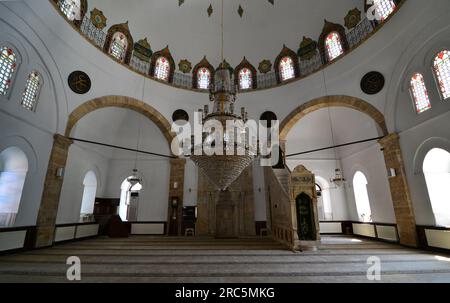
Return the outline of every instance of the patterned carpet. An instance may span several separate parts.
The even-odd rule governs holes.
[[[238,282],[264,282],[268,283],[285,282],[369,282],[366,276],[368,268],[367,259],[373,255],[381,259],[381,282],[450,282],[450,257],[401,247],[396,245],[341,236],[323,237],[319,250],[314,252],[290,252],[268,238],[251,238],[235,240],[218,240],[207,238],[177,238],[134,236],[127,239],[117,239],[99,238],[59,245],[52,248],[0,256],[0,282],[67,282],[66,272],[69,267],[66,263],[68,256],[78,256],[81,261],[81,282]]]

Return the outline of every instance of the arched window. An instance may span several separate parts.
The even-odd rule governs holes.
[[[393,0],[374,0],[375,10],[375,11],[377,15],[380,19],[380,21],[384,21],[385,20],[395,11],[396,7],[396,6]]]
[[[364,174],[358,171],[354,174],[353,182],[354,192],[356,205],[359,218],[364,222],[372,222],[372,216],[367,187],[368,182]]]
[[[28,172],[28,160],[24,152],[19,147],[10,147],[0,153],[0,227],[13,226],[18,212],[23,190],[27,172]]]
[[[450,97],[450,50],[443,50],[435,57],[434,64],[434,69],[438,82],[439,86],[443,99],[446,99]]]
[[[168,81],[170,72],[170,64],[167,58],[166,58],[162,56],[156,60],[154,75],[155,78],[164,81]]]
[[[80,0],[59,0],[59,5],[61,10],[67,18],[67,19],[71,21],[76,20],[80,20],[81,18],[81,5]]]
[[[211,80],[211,73],[209,69],[205,67],[201,68],[200,68],[197,73],[197,82],[198,80],[197,87],[199,89],[209,89]]]
[[[109,50],[109,54],[116,58],[118,60],[124,62],[128,47],[128,41],[126,35],[121,32],[116,32],[113,36],[111,42]]]
[[[417,113],[421,113],[431,108],[431,106],[429,98],[427,89],[425,84],[423,75],[419,73],[415,73],[411,79],[410,84],[410,89],[412,97],[413,98],[416,110]]]
[[[121,195],[119,209],[119,215],[123,221],[127,221],[131,219],[130,218],[136,216],[130,212],[135,212],[137,207],[135,198],[139,193],[142,189],[142,184],[138,183],[133,186],[128,180],[133,177],[131,176],[123,181],[121,185]]]
[[[16,56],[14,52],[11,48],[5,47],[1,47],[0,50],[0,95],[6,95],[10,87],[11,87],[12,77],[16,69]]]
[[[295,77],[294,65],[293,61],[291,57],[286,56],[281,59],[279,66],[279,70],[281,78],[281,81],[285,81],[291,79]]]
[[[450,154],[448,151],[438,148],[434,148],[428,152],[424,160],[423,166],[423,170],[432,207],[436,222],[437,225],[450,227],[450,203],[449,199],[450,195]]]
[[[326,49],[329,62],[330,61],[332,61],[343,54],[344,52],[342,43],[340,35],[335,31],[333,32],[332,32],[326,37],[325,44]]]
[[[97,190],[97,175],[92,171],[86,172],[83,182],[84,187],[80,215],[80,222],[84,222],[88,221],[88,216],[93,214],[94,210],[94,206]]]
[[[40,91],[42,84],[42,78],[40,74],[36,71],[32,71],[29,75],[27,81],[25,89],[23,93],[22,99],[22,103],[21,103],[23,107],[31,111],[34,111],[36,106],[37,101]]]
[[[333,216],[331,202],[330,188],[329,184],[324,177],[316,176],[316,189],[318,202],[319,220],[324,221],[328,221],[333,219]]]
[[[242,90],[251,89],[253,86],[252,72],[247,68],[242,68],[239,72],[239,88]]]

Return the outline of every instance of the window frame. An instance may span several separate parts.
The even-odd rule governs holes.
[[[28,74],[28,76],[25,82],[25,87],[23,91],[20,104],[22,108],[28,111],[32,112],[36,112],[37,107],[42,88],[43,88],[44,83],[44,79],[43,74],[36,69],[32,69]],[[23,98],[28,86],[28,81],[30,76],[33,72],[37,73],[39,77],[39,84],[37,88],[36,95],[34,101],[33,108],[31,109],[28,108],[23,105]]]
[[[428,89],[427,84],[425,80],[425,77],[423,73],[419,71],[412,73],[408,79],[409,79],[407,85],[408,83],[408,89],[412,103],[412,105],[416,115],[420,115],[432,109],[430,94]],[[429,105],[431,105],[427,109],[420,112],[418,111],[415,97],[413,92],[411,83],[413,78],[416,74],[420,74],[422,77],[423,82],[425,89],[427,93]]]
[[[155,65],[154,70],[152,76],[156,79],[163,82],[169,82],[171,70],[170,62],[169,62],[168,58],[162,55],[159,55],[155,61]],[[156,75],[157,71],[157,67],[158,61],[161,59],[165,59],[168,67],[167,70],[167,76],[163,78],[161,78]]]
[[[440,53],[444,51],[448,51],[450,54],[450,48],[444,47],[439,50],[433,53],[434,55],[432,56],[431,63],[431,69],[439,95],[441,101],[445,101],[450,100],[450,90],[449,93],[449,97],[445,98],[441,88],[439,79],[438,75],[436,71],[435,65],[435,61],[437,57]],[[449,60],[449,66],[450,64],[450,58]]]
[[[278,68],[280,76],[280,79],[282,83],[287,82],[291,80],[296,78],[295,73],[295,68],[293,58],[292,60],[291,56],[283,56],[280,60],[280,61],[277,68]],[[283,64],[283,60],[286,58],[288,58],[290,61],[292,65],[292,76],[289,78],[284,78],[281,66]]]
[[[21,66],[21,62],[22,62],[20,53],[17,48],[12,45],[8,43],[0,43],[0,49],[4,47],[8,48],[13,50],[15,56],[15,60],[16,66],[14,71],[11,75],[10,79],[11,83],[5,94],[0,94],[0,98],[4,98],[8,100],[10,100],[12,93],[15,88],[15,83],[17,75]]]
[[[332,62],[338,59],[344,55],[345,55],[345,50],[341,34],[337,31],[336,30],[329,32],[326,36],[324,42],[325,49],[327,58],[327,62]],[[337,35],[341,53],[333,58],[331,58],[331,55],[329,51],[328,45],[329,37],[333,34]]]
[[[111,56],[115,59],[123,63],[125,60],[126,59],[129,47],[130,47],[127,35],[121,31],[118,30],[112,35],[111,40],[109,43],[108,54]],[[126,43],[126,47],[123,49],[122,58],[117,58],[113,53],[113,49],[112,51],[115,41],[115,37],[120,34],[124,35],[124,36]]]

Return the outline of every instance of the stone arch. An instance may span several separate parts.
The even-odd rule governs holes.
[[[372,105],[361,99],[354,97],[342,95],[337,95],[335,96],[327,96],[314,99],[301,105],[294,110],[281,122],[280,129],[280,140],[282,141],[286,140],[288,133],[299,120],[310,113],[323,108],[332,107],[344,107],[353,109],[361,112],[372,118],[376,123],[382,135],[387,136],[388,132],[384,116],[381,112]]]
[[[122,96],[105,96],[91,100],[84,103],[75,109],[69,116],[64,136],[69,137],[74,127],[78,121],[88,114],[98,109],[109,107],[116,107],[129,109],[137,112],[145,116],[155,123],[159,129],[160,129],[170,146],[176,135],[175,133],[171,132],[171,125],[167,119],[153,107],[142,101],[130,97]]]

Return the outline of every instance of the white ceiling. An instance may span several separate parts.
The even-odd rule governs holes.
[[[281,50],[284,43],[296,52],[304,35],[317,40],[322,30],[324,23],[324,19],[344,25],[344,18],[349,10],[357,7],[363,12],[363,0],[341,0],[337,1],[323,0],[276,0],[274,7],[266,0],[226,0],[224,6],[225,48],[225,57],[232,65],[237,66],[245,55],[256,67],[261,60],[266,59],[273,61]],[[182,6],[178,7],[178,0],[88,0],[90,11],[95,7],[103,11],[107,19],[107,28],[115,24],[129,21],[129,27],[135,41],[147,36],[153,51],[157,51],[169,45],[176,62],[187,57],[195,66],[205,54],[210,62],[216,66],[220,60],[220,39],[221,5],[221,0],[186,0]],[[211,2],[214,8],[214,14],[208,19],[207,9]],[[240,3],[244,9],[244,15],[241,19],[237,12]]]

